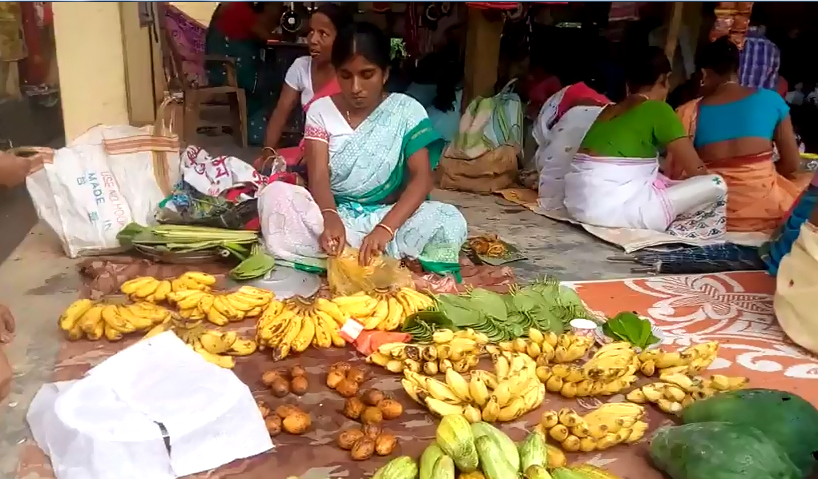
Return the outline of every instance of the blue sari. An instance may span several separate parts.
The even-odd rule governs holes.
[[[796,202],[786,221],[773,235],[770,241],[761,246],[759,254],[767,266],[770,275],[776,276],[781,261],[791,250],[800,233],[801,227],[808,219],[818,204],[818,175],[816,175],[801,196]]]

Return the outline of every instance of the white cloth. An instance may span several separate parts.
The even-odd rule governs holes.
[[[680,182],[670,183],[662,180],[658,172],[658,159],[638,158],[593,157],[585,154],[577,154],[571,164],[565,179],[565,207],[573,218],[584,223],[600,226],[647,229],[664,232],[677,216],[717,202],[726,196],[726,184],[719,175],[709,175],[696,177]]]
[[[539,114],[534,129],[533,136],[539,146],[535,154],[535,164],[539,173],[538,196],[538,205],[547,210],[555,210],[564,208],[565,190],[565,176],[569,171],[571,162],[587,132],[602,110],[602,107],[591,106],[587,107],[575,107],[567,111],[558,122],[549,128],[552,119],[550,101],[544,105]],[[561,100],[562,95],[557,93]]]
[[[330,156],[332,156],[340,150],[352,136],[354,132],[345,118],[330,97],[323,97],[313,102],[310,106],[306,114],[304,139],[318,140],[328,144]]]
[[[314,96],[313,85],[311,73],[311,69],[312,57],[308,56],[304,56],[296,59],[286,73],[284,81],[289,86],[300,93],[301,104],[306,105],[311,101]]]

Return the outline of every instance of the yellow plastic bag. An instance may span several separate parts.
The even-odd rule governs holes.
[[[414,288],[414,282],[410,271],[401,265],[400,260],[384,255],[373,258],[370,265],[363,267],[359,265],[359,253],[357,249],[348,247],[336,257],[330,257],[328,261],[328,269],[327,273],[330,290],[335,295],[344,296],[354,294],[362,291],[369,293],[377,289],[384,289],[394,287],[407,287]]]

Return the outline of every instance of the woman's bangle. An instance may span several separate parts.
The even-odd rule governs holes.
[[[392,240],[393,239],[395,238],[395,233],[393,229],[386,225],[382,223],[378,223],[376,226],[376,227],[380,227],[384,229],[390,234]]]
[[[324,213],[331,213],[335,215],[341,217],[335,208],[325,208],[320,210],[323,216]]]

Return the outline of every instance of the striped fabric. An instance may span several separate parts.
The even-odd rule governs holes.
[[[778,85],[780,62],[780,49],[756,29],[752,28],[748,33],[744,47],[740,54],[739,80],[741,85],[752,88],[760,88],[776,90]]]

